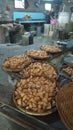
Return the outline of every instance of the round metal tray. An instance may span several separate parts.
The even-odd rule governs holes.
[[[28,51],[26,51],[25,54],[35,60],[46,60],[50,57],[49,56],[47,52],[44,51],[44,53],[46,53],[46,56],[43,55],[42,57],[38,55],[37,57],[34,52],[34,54],[28,54]],[[37,51],[36,49],[37,53],[38,53],[38,49]],[[41,52],[43,50],[39,50]]]
[[[42,47],[41,45],[40,49],[47,52],[49,54],[57,54],[62,52],[62,48],[57,46],[53,46],[58,48],[61,49],[57,51],[53,50],[54,51],[47,50],[43,48]],[[51,47],[53,47],[52,45]],[[48,46],[47,45],[47,47],[48,47]]]
[[[13,102],[16,107],[21,111],[24,113],[35,116],[44,116],[54,113],[56,110],[57,112],[56,105],[55,107],[51,107],[53,108],[48,110],[48,111],[41,113],[34,112],[26,110],[17,105],[17,104],[14,98],[14,93],[13,96]]]

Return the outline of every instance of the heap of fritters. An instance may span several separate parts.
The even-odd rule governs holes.
[[[16,85],[16,87],[14,93],[14,98],[15,102],[18,106],[24,110],[27,110],[33,112],[42,113],[47,111],[53,107],[53,102],[58,89],[56,84],[55,80],[51,80],[41,76],[42,77],[32,77],[31,75],[31,77],[24,79],[20,80]]]
[[[46,45],[42,45],[40,48],[41,50],[51,53],[56,53],[61,52],[61,49],[57,46]]]
[[[48,57],[48,53],[47,55],[46,51],[42,50],[38,50],[30,49],[32,50],[28,50],[26,53],[27,55],[35,59],[47,59]]]
[[[17,72],[21,71],[24,67],[32,62],[32,59],[26,55],[22,54],[23,55],[15,55],[11,57],[9,57],[6,59],[5,60],[3,64],[3,69],[7,71]]]
[[[50,63],[46,62],[33,62],[35,63],[31,63],[29,66],[22,70],[23,71],[19,73],[23,76],[22,77],[38,76],[43,76],[48,78],[55,79],[57,76],[57,71],[56,70]]]
[[[66,65],[64,66],[63,66],[61,70],[67,73],[72,77],[73,77],[73,67],[71,66]]]

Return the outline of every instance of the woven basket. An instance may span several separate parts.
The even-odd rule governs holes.
[[[64,85],[63,88],[61,88],[56,97],[56,106],[57,108],[61,118],[68,130],[73,130],[73,82],[71,82],[69,83]]]

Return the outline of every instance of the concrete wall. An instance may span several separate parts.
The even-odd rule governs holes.
[[[71,3],[65,2],[63,2],[61,10],[61,12],[64,6],[64,12],[71,12],[70,7],[72,7],[73,5],[73,0]]]
[[[39,7],[36,7],[34,4],[35,0],[28,0],[29,4],[29,7],[26,9],[15,9],[14,6],[14,0],[0,0],[0,8],[2,11],[3,13],[6,9],[7,4],[9,7],[10,5],[11,10],[9,11],[10,13],[10,17],[13,17],[13,11],[23,11],[21,12],[25,11],[24,12],[29,11],[33,11],[36,12],[34,11],[40,12],[44,11],[44,7],[45,9],[44,4],[45,3],[41,3]]]
[[[15,9],[14,6],[14,0],[0,0],[0,8],[3,12],[4,11],[6,10],[6,6],[9,5],[11,9],[10,12],[10,16],[12,19],[13,15],[13,11],[23,11],[21,12],[25,11],[23,12],[29,11],[40,12],[44,12],[45,8],[45,6],[44,2],[41,2],[40,6],[38,7],[37,8],[34,4],[35,1],[39,1],[37,0],[28,0],[29,4],[29,7],[26,9]],[[73,2],[69,3],[66,3],[67,0],[63,0],[63,3],[65,3],[65,7],[64,11],[67,12],[71,11],[70,10],[70,8],[73,4]],[[62,11],[63,4],[62,3],[60,11]],[[72,1],[73,1],[73,0],[70,0]],[[53,6],[54,6],[54,5],[53,4]]]
[[[0,0],[0,10],[2,10],[2,14],[6,9],[6,6],[10,6],[10,9],[9,13],[11,18],[12,18],[14,7],[14,1],[12,0]]]

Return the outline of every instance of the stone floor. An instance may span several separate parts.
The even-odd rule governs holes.
[[[12,92],[13,88],[12,87],[10,83],[9,85],[8,78],[7,72],[6,74],[2,69],[2,64],[5,58],[9,56],[11,56],[15,54],[21,54],[28,49],[33,49],[31,48],[37,49],[41,46],[39,45],[46,44],[54,44],[54,42],[50,42],[48,38],[49,37],[43,37],[39,36],[41,37],[34,37],[34,43],[33,45],[25,46],[24,46],[13,44],[7,43],[9,44],[0,44],[0,100],[6,102],[7,104],[10,100],[10,97],[9,99],[7,98],[6,100],[6,97],[9,97],[9,93]],[[23,130],[22,128],[19,127],[18,129],[17,125],[14,126],[16,127],[13,127],[7,118],[0,112],[0,130],[18,130],[20,129],[19,128],[21,129],[19,130]],[[56,129],[53,130],[66,130],[66,129],[63,123],[59,120],[55,122],[51,125]],[[50,128],[49,130],[51,130]]]

